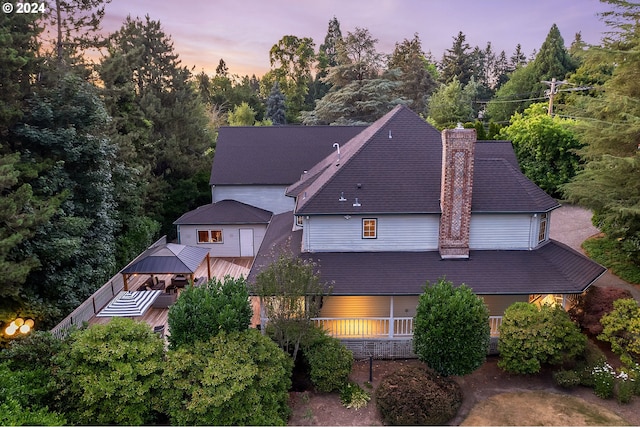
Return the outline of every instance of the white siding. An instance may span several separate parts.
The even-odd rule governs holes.
[[[327,216],[312,216],[304,219],[303,244],[303,250],[309,252],[350,251],[409,251],[436,250],[438,246],[437,240],[439,223],[439,215],[377,215],[351,216],[348,220],[342,215],[329,215]],[[377,218],[377,239],[362,239],[362,218]]]
[[[235,200],[253,206],[270,211],[275,214],[290,211],[294,209],[294,199],[285,195],[286,186],[236,185],[238,186],[212,186],[212,202],[214,203],[223,200]]]
[[[531,239],[533,222],[531,214],[473,214],[471,219],[470,230],[470,249],[474,250],[515,249],[521,249],[525,250],[531,247]]]
[[[180,225],[178,229],[180,244],[208,248],[211,256],[216,257],[240,257],[240,228],[253,228],[254,250],[257,250],[262,242],[266,229],[266,225],[260,224],[255,225]],[[198,243],[197,236],[197,230],[222,230],[223,238],[223,243]]]

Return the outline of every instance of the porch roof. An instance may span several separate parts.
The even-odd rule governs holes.
[[[470,287],[477,294],[483,295],[512,294],[581,293],[598,279],[607,269],[562,243],[552,240],[536,250],[471,250],[469,259],[464,260],[456,259],[442,260],[438,251],[408,252],[341,252],[300,253],[302,231],[291,231],[292,211],[274,216],[247,280],[252,283],[260,271],[274,261],[276,254],[285,251],[317,262],[322,281],[333,283],[332,295],[420,295],[427,281],[434,282],[443,277],[457,285],[463,283]]]
[[[471,251],[469,259],[441,259],[438,251],[418,252],[381,252],[325,253],[301,254],[302,257],[312,259],[318,263],[322,281],[333,282],[332,295],[421,295],[427,281],[433,283],[443,277],[457,285],[464,283],[478,295],[517,294],[560,294],[581,293],[606,272],[605,268],[560,242],[550,241],[539,249],[527,251],[522,250],[502,251],[495,250]]]

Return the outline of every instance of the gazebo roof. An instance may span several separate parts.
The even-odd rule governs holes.
[[[119,273],[123,274],[193,274],[206,258],[209,252],[207,248],[196,247],[170,243],[150,248],[142,254],[138,259],[127,266]]]

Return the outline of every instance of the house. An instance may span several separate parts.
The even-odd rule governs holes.
[[[222,128],[212,171],[212,192],[214,205],[231,200],[272,212],[249,275],[250,282],[267,266],[277,251],[286,249],[318,263],[322,281],[332,282],[332,294],[323,301],[321,316],[315,321],[340,339],[358,355],[374,355],[380,357],[411,357],[411,336],[418,298],[427,282],[435,282],[442,276],[456,284],[464,283],[485,300],[491,315],[492,333],[495,337],[505,309],[514,302],[569,304],[571,297],[583,292],[604,273],[605,269],[567,246],[548,238],[552,211],[560,205],[520,172],[510,141],[476,141],[475,130],[455,129],[439,132],[406,107],[400,105],[368,127],[336,128],[330,136],[327,127]],[[306,141],[298,147],[287,139],[289,131],[293,141]],[[214,216],[210,218],[210,224],[220,223]]]

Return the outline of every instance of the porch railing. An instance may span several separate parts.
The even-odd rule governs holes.
[[[321,327],[332,336],[338,338],[409,338],[413,336],[413,317],[373,317],[369,318],[316,318],[312,319],[315,325]],[[498,337],[500,324],[502,323],[502,316],[490,316],[489,321],[491,337]]]

